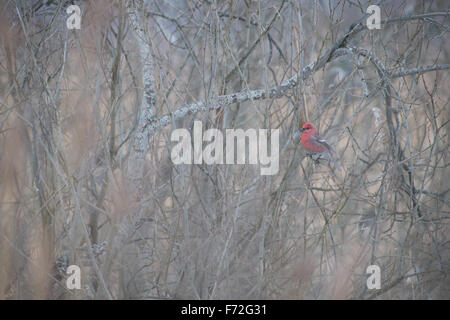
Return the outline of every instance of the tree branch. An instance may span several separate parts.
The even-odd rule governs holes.
[[[345,46],[349,39],[361,31],[368,28],[363,22],[367,15],[364,15],[358,22],[349,27],[349,31],[339,38],[329,50],[315,61],[303,68],[300,72],[278,86],[269,90],[268,97],[265,90],[247,90],[217,97],[212,99],[207,104],[203,101],[186,105],[175,111],[155,119],[155,117],[147,121],[144,126],[139,126],[140,130],[148,132],[149,136],[153,135],[164,127],[168,125],[174,120],[180,119],[190,114],[194,114],[201,111],[213,110],[228,106],[235,103],[240,103],[252,100],[277,99],[283,97],[287,91],[297,86],[300,80],[306,81],[313,73],[322,68],[330,61],[348,53],[363,55],[370,57],[383,73],[383,77],[394,78],[437,70],[450,69],[450,65],[440,65],[424,67],[389,74],[381,61],[372,56],[366,49]],[[449,16],[450,12],[438,12],[402,17],[381,21],[381,24],[387,24],[395,22],[423,19],[439,16]]]
[[[137,36],[137,40],[140,52],[142,67],[142,79],[144,87],[142,103],[139,113],[138,129],[135,139],[134,150],[137,154],[138,158],[144,158],[148,149],[148,132],[145,130],[141,130],[145,125],[147,123],[152,121],[154,116],[154,108],[156,101],[154,73],[153,60],[151,50],[151,42],[146,35],[145,24],[132,0],[127,3],[131,24]],[[143,5],[142,1],[139,1],[141,8]]]
[[[395,78],[412,75],[418,74],[422,74],[427,72],[434,71],[449,69],[450,69],[450,64],[440,64],[442,65],[427,66],[410,69],[397,72],[391,74],[391,78]]]

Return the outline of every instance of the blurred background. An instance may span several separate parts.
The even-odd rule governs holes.
[[[0,299],[450,299],[449,187],[449,1],[268,0],[90,1],[3,1],[0,5]],[[279,174],[262,177],[258,165],[172,165],[170,133],[177,128],[192,130],[193,120],[201,120],[204,128],[280,129]],[[313,163],[300,146],[296,132],[306,122],[312,122],[336,150],[341,171]],[[209,108],[218,96],[258,89],[268,92],[300,73],[310,64],[314,69],[278,96],[227,104],[220,108]],[[145,125],[190,104],[204,101],[206,107],[199,112],[189,112],[150,132]],[[378,3],[381,11],[382,29],[366,30],[367,6]],[[69,290],[66,285],[68,265],[78,265],[81,270],[81,289]],[[68,30],[66,9],[73,4],[81,9],[80,29]],[[381,267],[381,289],[367,289],[368,265]],[[351,30],[344,42],[338,41]]]

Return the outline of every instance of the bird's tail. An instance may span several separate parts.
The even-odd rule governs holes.
[[[341,170],[341,166],[338,160],[337,161],[336,153],[333,151],[329,153],[329,158],[331,163],[332,162],[335,168],[340,171]]]
[[[320,157],[326,158],[329,162],[329,163],[333,165],[333,167],[337,169],[337,170],[341,170],[341,167],[339,162],[337,159],[337,155],[335,151],[330,147],[326,149],[328,150],[324,152],[323,152]],[[331,168],[331,165],[330,166]]]

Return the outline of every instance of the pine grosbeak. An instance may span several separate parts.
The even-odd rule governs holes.
[[[305,123],[302,128],[301,143],[303,147],[312,158],[314,160],[319,163],[319,159],[327,159],[334,164],[335,167],[339,169],[339,164],[335,161],[333,156],[335,153],[333,149],[326,140],[321,137],[318,130],[310,123]]]

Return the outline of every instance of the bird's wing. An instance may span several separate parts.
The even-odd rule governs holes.
[[[311,138],[313,142],[318,144],[319,145],[324,147],[331,152],[334,152],[333,148],[332,148],[326,140],[321,137],[317,135],[311,135]]]
[[[334,164],[336,168],[340,170],[341,167],[340,166],[339,162],[334,159],[336,154],[334,150],[329,144],[326,140],[321,137],[317,135],[311,135],[311,141],[316,144],[321,146],[327,149],[328,153],[327,154],[327,158]]]

